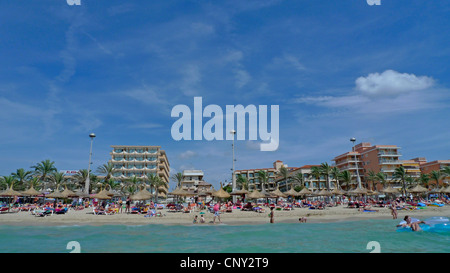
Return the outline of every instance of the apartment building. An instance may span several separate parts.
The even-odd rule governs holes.
[[[181,188],[184,190],[196,193],[201,192],[205,192],[211,189],[211,184],[204,181],[204,172],[200,170],[184,170],[182,173],[183,176],[181,182]]]
[[[422,173],[430,175],[429,174],[433,171],[439,171],[446,167],[450,167],[450,160],[437,160],[429,162],[426,162],[426,160],[422,160],[420,163],[420,168]],[[450,183],[450,176],[443,176],[439,181],[439,186],[445,185],[449,185]],[[431,181],[431,183],[436,183],[433,181]]]
[[[291,186],[297,185],[299,182],[294,179],[299,173],[303,176],[304,186],[312,191],[316,190],[320,190],[326,188],[327,181],[325,177],[322,175],[318,177],[312,175],[312,167],[319,167],[322,165],[305,165],[300,167],[290,168],[289,177],[286,182],[285,178],[278,175],[276,182],[282,192],[290,190]],[[332,188],[334,188],[334,184],[331,182]],[[330,176],[330,181],[334,180]]]
[[[112,145],[113,150],[110,152],[111,158],[110,162],[113,164],[114,168],[112,176],[115,180],[123,181],[124,180],[135,176],[139,179],[146,179],[148,174],[153,173],[157,174],[166,184],[164,192],[167,193],[169,181],[170,165],[165,151],[159,146],[144,146],[122,145]]]
[[[256,189],[262,191],[262,184],[260,179],[257,173],[262,170],[268,172],[268,179],[267,183],[266,190],[269,191],[275,190],[277,186],[276,184],[276,180],[278,176],[279,172],[282,167],[288,168],[289,167],[280,160],[278,160],[273,163],[273,167],[271,168],[248,169],[244,170],[236,170],[235,172],[236,178],[240,175],[248,179],[249,183],[249,190],[252,191]]]
[[[369,143],[361,143],[354,146],[352,151],[336,156],[333,160],[336,166],[342,171],[348,170],[354,178],[354,183],[357,184],[357,173],[361,179],[361,183],[367,187],[372,187],[372,185],[367,185],[365,178],[366,174],[370,171],[374,171],[376,173],[381,172],[386,174],[387,180],[395,188],[402,186],[398,183],[393,183],[394,181],[393,176],[395,169],[403,165],[402,161],[399,159],[401,155],[399,152],[400,147],[393,145],[372,145]]]

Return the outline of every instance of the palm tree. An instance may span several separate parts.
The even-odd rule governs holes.
[[[406,196],[406,181],[409,176],[403,166],[399,166],[401,167],[397,167],[394,171],[393,178],[400,182],[401,182],[402,186],[403,195]]]
[[[372,170],[369,170],[368,172],[365,180],[368,182],[372,182],[373,188],[374,189],[375,189],[374,182],[377,181],[377,177],[376,173]]]
[[[438,187],[440,178],[441,178],[441,173],[442,172],[438,171],[435,170],[431,172],[430,175],[431,180],[432,180],[436,182],[436,187]]]
[[[177,187],[181,187],[181,183],[183,179],[183,174],[180,172],[177,173],[171,176],[173,177],[171,177],[177,184],[176,188]]]
[[[8,176],[2,176],[0,179],[0,183],[7,188],[9,188],[13,189],[14,186],[16,182],[18,182],[16,178],[14,176],[10,175]]]
[[[314,179],[315,177],[319,186],[320,189],[320,184],[321,172],[320,168],[316,166],[312,166],[314,167],[311,167],[311,171],[310,175],[314,177]]]
[[[73,177],[74,182],[79,186],[86,186],[86,181],[88,174],[88,170],[86,169],[80,169]],[[97,176],[89,172],[89,179],[91,183],[90,182],[89,189],[89,193],[93,185],[95,185],[98,180]]]
[[[285,186],[287,190],[288,188],[288,180],[287,182],[289,175],[289,171],[286,167],[282,166],[284,167],[281,167],[279,171],[281,176],[285,182]]]
[[[46,182],[47,175],[48,175],[53,172],[56,172],[57,170],[55,166],[54,167],[55,162],[51,161],[48,159],[40,162],[35,165],[34,165],[29,168],[33,168],[36,175],[40,176],[40,181],[42,182]]]
[[[159,187],[165,186],[166,184],[161,178],[159,175],[157,175],[151,180],[150,181],[150,185],[154,187],[155,189],[155,197],[156,203],[158,200]]]
[[[50,182],[52,182],[53,183],[55,187],[55,191],[59,190],[59,187],[66,182],[67,178],[66,178],[64,173],[62,172],[53,172],[49,177]]]
[[[249,183],[248,178],[243,176],[244,175],[238,174],[236,181],[237,185],[242,189],[248,190]]]
[[[352,175],[350,171],[346,170],[342,171],[344,172],[341,172],[339,176],[340,180],[341,180],[348,186],[346,187],[350,187],[350,185],[352,181]]]
[[[110,179],[112,175],[112,173],[114,169],[114,165],[110,162],[106,163],[108,164],[104,164],[98,167],[97,169],[97,173],[99,173],[101,175],[105,176],[104,179],[106,181]]]
[[[266,185],[268,181],[269,177],[269,176],[266,170],[261,170],[257,172],[258,178],[259,178],[261,182],[262,192],[265,192],[266,190]]]
[[[22,168],[18,169],[17,169],[15,173],[11,173],[12,176],[17,180],[19,184],[22,189],[24,188],[24,184],[27,179],[31,176],[32,172],[30,171],[26,171]]]
[[[332,173],[332,168],[329,164],[325,162],[326,163],[322,163],[320,167],[320,173],[325,176],[327,182],[326,186],[328,191],[329,189],[330,191],[330,180],[329,178]]]
[[[443,178],[450,177],[450,166],[448,166],[444,167],[442,170],[441,168],[441,173]]]
[[[39,179],[40,178],[35,176],[33,177],[28,181],[29,187],[33,187],[34,189],[39,190],[39,189],[41,182]]]
[[[419,178],[418,181],[420,184],[428,188],[429,184],[430,178],[427,174],[422,173]]]
[[[382,172],[378,172],[376,175],[376,180],[383,185],[384,188],[387,182],[387,177],[386,173]]]
[[[339,168],[335,167],[333,167],[331,173],[333,177],[336,181],[336,188],[339,189],[341,188],[340,183],[339,181],[341,172]]]
[[[299,184],[302,189],[305,185],[305,178],[303,173],[299,172],[298,172],[293,176],[293,180]]]

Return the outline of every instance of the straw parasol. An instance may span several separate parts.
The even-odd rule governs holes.
[[[112,197],[108,195],[103,191],[100,192],[92,196],[92,198],[98,199],[101,200],[108,200],[112,198]]]
[[[342,191],[336,188],[332,191],[331,190],[331,194],[336,195],[342,195],[346,194]]]
[[[36,196],[44,194],[40,192],[36,190],[35,190],[33,186],[32,186],[27,190],[22,192],[22,195],[27,196]]]
[[[318,196],[331,196],[332,194],[331,192],[325,189],[323,189],[316,194]]]
[[[10,198],[14,196],[23,196],[23,194],[19,192],[12,189],[12,185],[4,191],[0,193],[0,196],[5,196],[9,197],[9,200],[8,205],[9,203],[8,212],[10,209],[10,200],[11,202]]]
[[[138,192],[130,197],[131,200],[146,200],[150,199],[153,195],[151,193],[144,189],[143,189]]]
[[[300,196],[310,195],[314,195],[314,193],[309,190],[310,189],[304,188],[297,194]]]
[[[264,195],[266,194],[264,194],[257,190],[254,190],[254,191],[250,193],[247,197],[247,198],[252,199],[258,199],[267,197]]]
[[[450,193],[450,186],[449,186],[442,191],[444,193]]]
[[[291,186],[290,190],[286,192],[283,193],[288,196],[292,196],[295,197],[300,196],[299,192],[295,191],[292,186]]]
[[[68,197],[57,189],[52,193],[44,195],[46,196],[44,197],[51,198],[65,198]]]
[[[221,185],[220,189],[212,193],[212,196],[220,198],[229,198],[231,195],[227,192],[223,190],[222,185]]]
[[[81,190],[77,190],[75,193],[75,196],[83,198],[90,197],[90,195],[86,193]]]
[[[280,197],[286,198],[287,196],[286,194],[280,191],[278,185],[277,188],[275,191],[270,192],[270,194],[271,194],[277,197],[277,198]]]
[[[239,190],[237,190],[230,193],[230,195],[239,195],[248,194],[249,192],[247,190],[243,189]]]
[[[381,191],[384,193],[391,194],[396,194],[400,192],[398,190],[393,188],[390,186],[389,186]]]
[[[428,190],[419,184],[418,185],[411,189],[407,190],[408,192],[413,193],[421,193],[428,192]]]
[[[367,189],[366,189],[363,187],[359,188],[361,187],[357,187],[355,190],[351,191],[350,190],[350,194],[357,194],[355,195],[362,194],[366,194],[368,193]]]
[[[68,189],[67,188],[66,186],[65,189],[65,190],[61,193],[67,197],[76,197],[77,195],[76,193]]]

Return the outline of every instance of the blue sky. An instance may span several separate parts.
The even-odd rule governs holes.
[[[320,0],[185,1],[81,0],[82,6],[68,6],[65,0],[0,1],[0,154],[0,175],[7,175],[19,168],[27,168],[44,159],[52,159],[59,170],[87,169],[90,143],[89,132],[95,132],[93,169],[109,160],[112,145],[160,145],[166,150],[173,172],[194,168],[204,170],[206,180],[216,186],[222,181],[231,179],[231,141],[173,141],[170,131],[175,119],[170,116],[171,108],[184,103],[192,108],[194,96],[202,96],[204,106],[215,103],[225,109],[225,105],[280,105],[280,145],[276,152],[260,152],[256,141],[236,141],[236,169],[271,167],[274,160],[282,160],[291,167],[332,161],[333,157],[351,149],[350,137],[356,137],[357,141],[401,146],[402,159],[425,157],[429,160],[449,159],[450,143],[449,109],[450,89],[449,65],[450,61],[450,5],[445,1],[430,1],[382,0],[380,6],[370,6],[363,0],[342,1]]]

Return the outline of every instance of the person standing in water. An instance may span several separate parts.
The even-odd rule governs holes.
[[[270,219],[270,223],[274,223],[274,207],[272,207],[271,206],[269,215]]]

